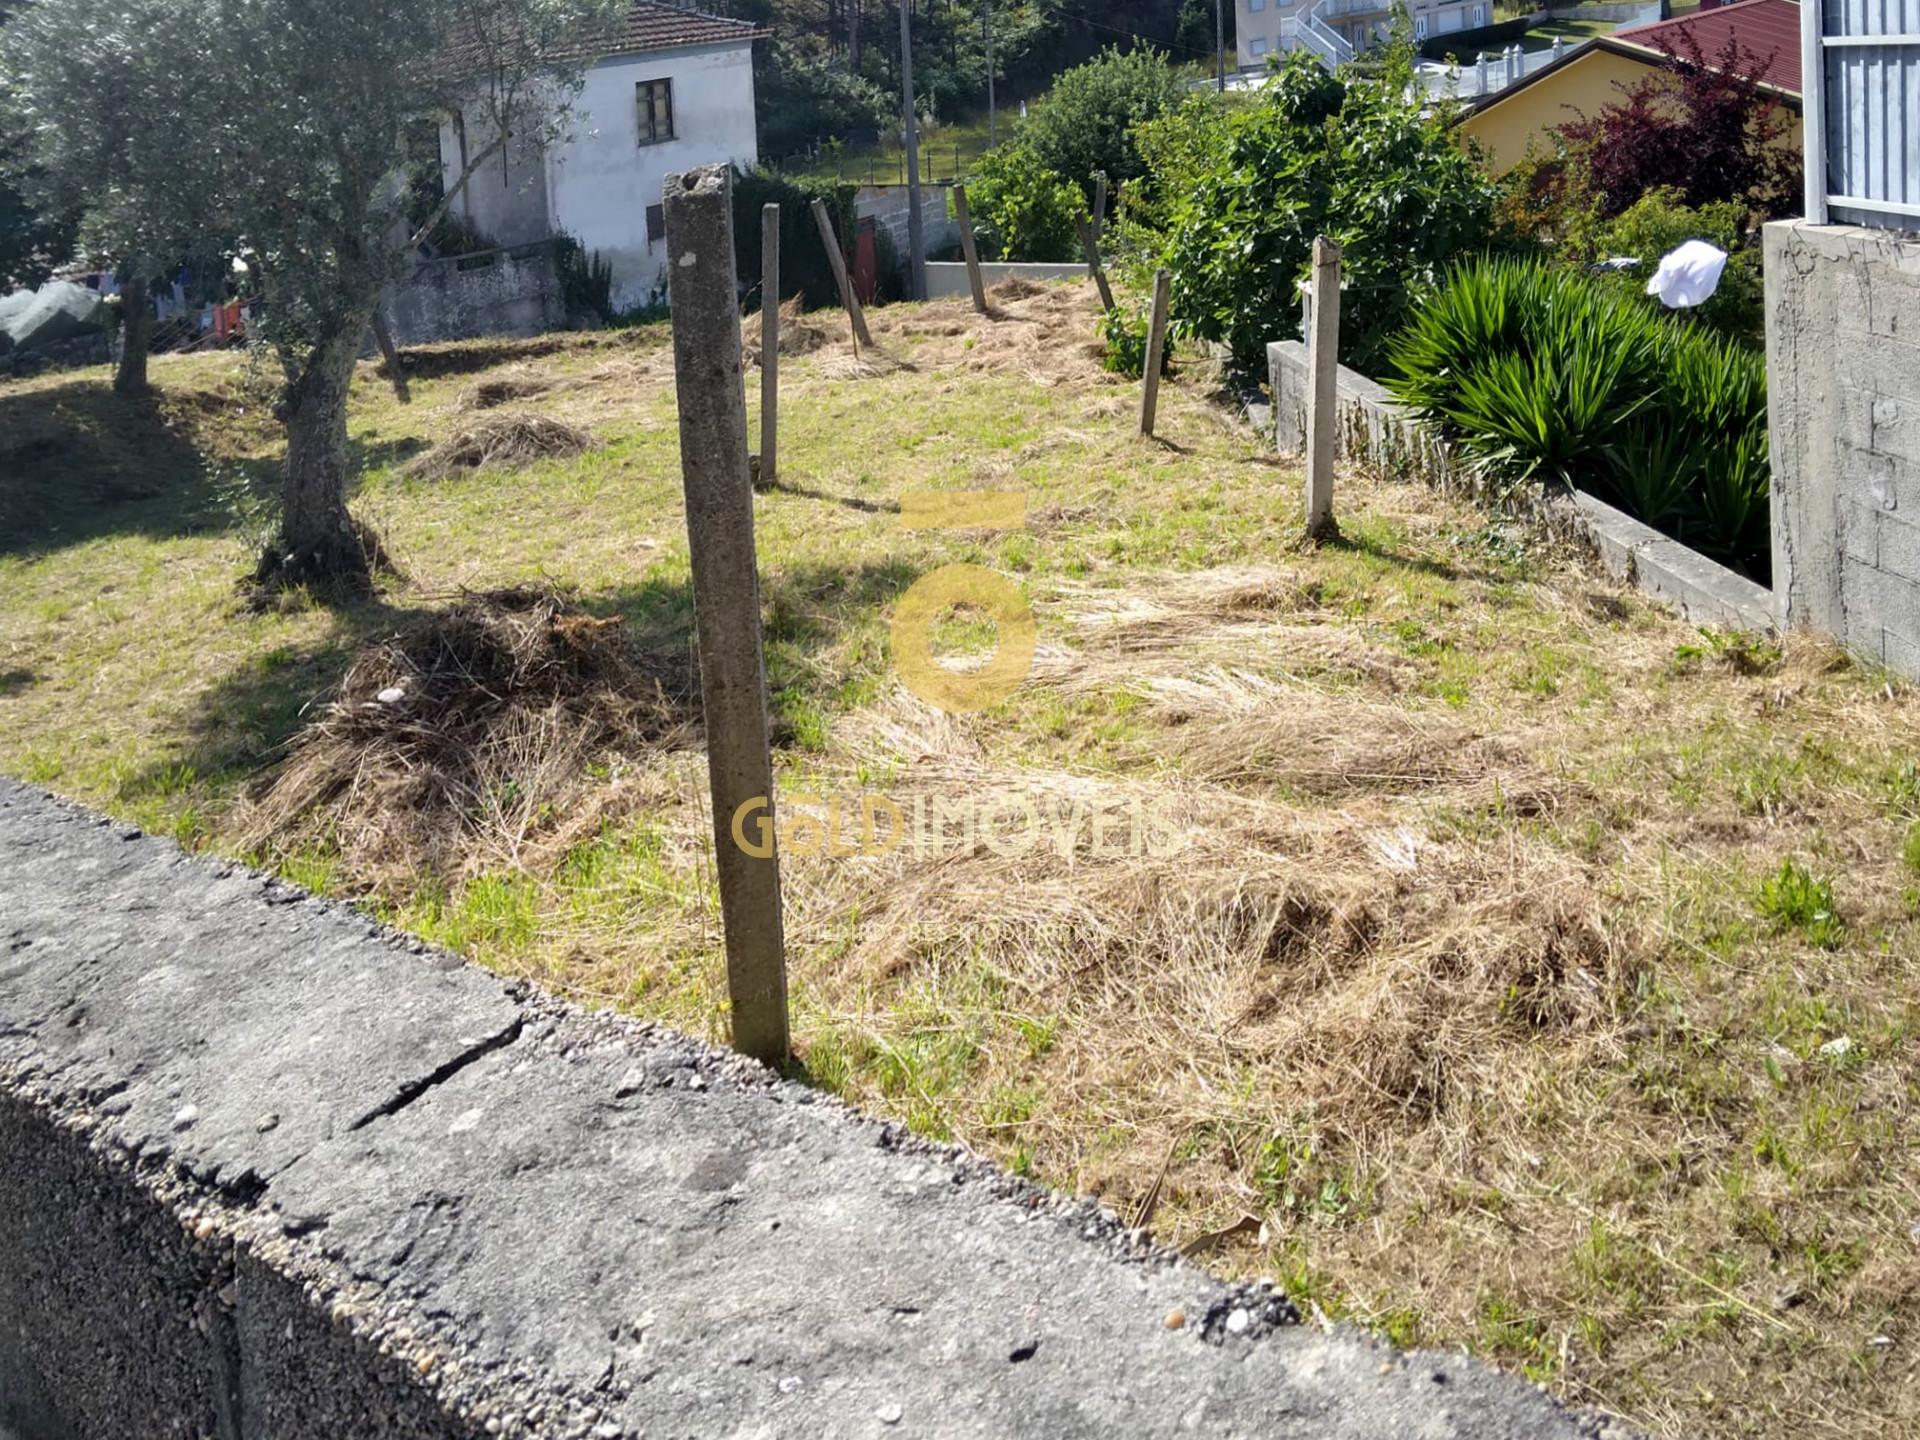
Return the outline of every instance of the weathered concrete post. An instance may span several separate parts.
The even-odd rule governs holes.
[[[1313,245],[1311,308],[1308,363],[1306,502],[1306,528],[1309,538],[1322,539],[1338,534],[1333,512],[1333,478],[1336,431],[1340,264],[1340,247],[1325,236],[1318,236]]]
[[[1089,269],[1089,274],[1094,278],[1104,310],[1111,311],[1116,307],[1110,286],[1101,264],[1098,246],[1086,217],[1076,215],[1075,220],[1076,229]]]
[[[741,340],[733,255],[729,170],[715,165],[665,177],[664,202],[680,442],[717,862],[735,1048],[768,1064],[781,1064],[789,1055],[788,1009],[759,598],[741,363]]]
[[[762,206],[761,350],[761,392],[759,484],[763,488],[772,487],[777,477],[777,429],[780,284],[780,206],[771,201]]]
[[[978,256],[976,238],[972,225],[964,184],[956,182],[953,188],[955,209],[974,307],[978,313],[985,314],[988,310]]]
[[[1109,182],[1106,172],[1102,170],[1094,173],[1093,206],[1091,220],[1091,229],[1096,245],[1103,240],[1105,214],[1107,206]]]
[[[1163,268],[1156,270],[1153,289],[1152,306],[1144,368],[1140,433],[1144,436],[1153,436],[1160,376],[1164,357],[1165,334],[1168,318],[1170,283],[1168,271]]]
[[[848,313],[856,344],[873,345],[862,309],[851,285],[844,259],[823,200],[816,197],[811,204],[811,209],[834,275],[843,307]]]

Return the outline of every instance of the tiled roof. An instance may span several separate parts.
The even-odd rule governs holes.
[[[607,34],[596,38],[591,47],[593,58],[759,38],[770,32],[750,22],[711,14],[650,0],[637,0]]]
[[[636,54],[720,43],[743,43],[766,36],[771,32],[750,22],[710,14],[654,0],[634,0],[621,17],[604,26],[577,34],[558,44],[542,47],[539,53],[543,61],[591,63],[612,56]],[[443,63],[455,74],[484,65],[487,49],[471,31],[457,31],[444,52]]]
[[[1614,42],[1660,53],[1688,54],[1681,36],[1688,35],[1697,43],[1703,59],[1712,63],[1732,35],[1743,51],[1751,52],[1764,66],[1757,78],[1778,90],[1800,96],[1802,87],[1800,17],[1799,5],[1790,0],[1739,0],[1732,4],[1667,21],[1636,26],[1616,31],[1611,38]]]

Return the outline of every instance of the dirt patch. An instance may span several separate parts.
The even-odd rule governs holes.
[[[596,617],[551,590],[512,589],[466,595],[403,632],[364,649],[280,766],[242,806],[241,843],[281,858],[318,843],[337,854],[349,889],[355,893],[404,894],[418,891],[423,875],[452,878],[525,859],[528,848],[592,828],[614,798],[606,774],[616,763],[678,747],[690,740],[693,687],[685,658],[637,654],[617,617]]]
[[[408,464],[402,473],[415,479],[440,479],[459,472],[497,466],[519,466],[543,459],[571,457],[597,448],[598,443],[590,431],[547,416],[517,412],[492,416],[454,434]]]

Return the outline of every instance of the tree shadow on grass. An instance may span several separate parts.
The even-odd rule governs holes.
[[[456,597],[375,597],[328,607],[331,625],[318,639],[249,656],[175,716],[166,758],[152,757],[126,781],[119,798],[129,802],[164,794],[188,777],[220,799],[231,798],[259,781],[290,752],[305,725],[329,700],[362,649],[433,621]],[[799,718],[830,702],[819,658],[855,628],[871,624],[921,573],[916,566],[892,561],[851,567],[815,566],[771,574],[763,578],[762,609],[774,745],[788,745],[804,730]],[[621,618],[631,648],[642,657],[686,658],[684,702],[689,722],[698,720],[698,686],[693,635],[694,609],[690,584],[655,580],[576,595],[580,607],[597,616]],[[664,673],[669,664],[645,666],[649,673]]]
[[[224,527],[232,521],[207,463],[185,434],[167,424],[155,396],[125,397],[115,394],[104,379],[74,379],[56,386],[0,391],[0,554],[33,555],[108,535],[134,533],[164,538]]]
[[[276,453],[211,461],[193,441],[192,427],[199,415],[232,407],[236,414],[246,413],[243,400],[207,390],[153,391],[138,397],[118,396],[104,378],[75,378],[50,387],[0,389],[0,555],[36,556],[113,535],[143,535],[158,539],[230,531],[243,525],[246,510],[276,499],[283,465]],[[409,437],[349,440],[349,458],[354,474],[402,462],[426,447],[424,439]]]

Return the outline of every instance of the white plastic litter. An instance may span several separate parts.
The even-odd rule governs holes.
[[[1647,284],[1646,293],[1657,296],[1668,308],[1687,308],[1701,304],[1714,294],[1728,259],[1728,253],[1705,241],[1696,239],[1685,242],[1662,258],[1656,271]]]
[[[403,687],[389,687],[379,692],[376,698],[380,703],[389,705],[398,703],[405,698],[406,692]]]

